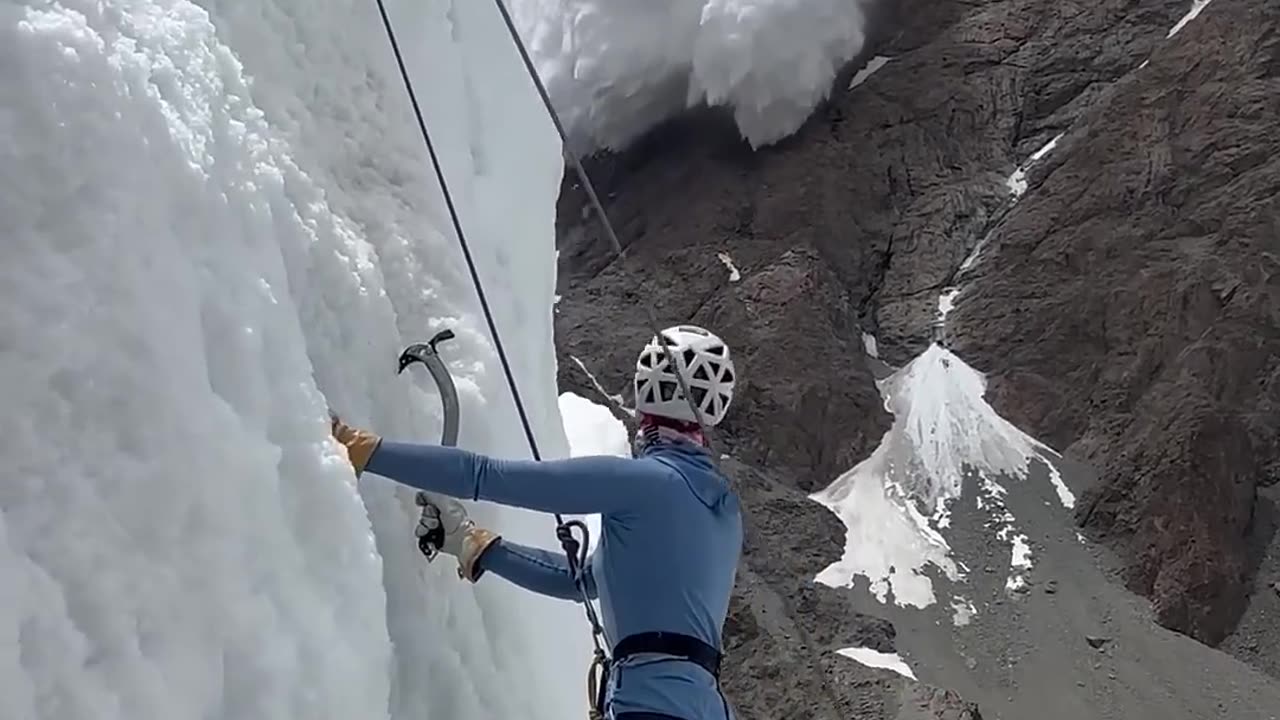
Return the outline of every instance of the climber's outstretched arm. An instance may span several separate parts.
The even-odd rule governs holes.
[[[523,588],[547,596],[581,602],[582,596],[575,583],[564,556],[550,551],[521,545],[502,539],[492,544],[479,559],[480,570],[494,573]],[[583,571],[583,582],[589,598],[595,599],[598,595],[589,557]]]
[[[522,460],[499,460],[458,448],[394,442],[383,440],[372,454],[365,470],[422,490],[456,497],[483,500],[546,512],[572,514],[610,513],[637,506],[654,498],[659,485],[670,480],[675,472],[657,461],[609,456],[592,456],[542,461]]]

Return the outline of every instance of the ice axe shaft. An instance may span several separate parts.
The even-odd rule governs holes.
[[[425,343],[417,343],[409,346],[399,355],[397,375],[402,373],[415,362],[421,362],[426,366],[440,392],[444,416],[444,426],[440,443],[444,446],[455,447],[457,443],[459,420],[459,408],[456,390],[452,377],[437,350],[437,344],[455,337],[451,330],[445,329],[436,334],[432,339]]]
[[[402,374],[412,363],[419,362],[426,366],[440,393],[444,417],[444,423],[440,445],[456,448],[460,414],[456,388],[448,369],[438,353],[437,344],[455,338],[451,329],[443,329],[427,342],[410,345],[399,356],[397,374]],[[439,526],[418,538],[418,547],[429,561],[434,559],[444,541],[444,528]],[[420,508],[430,504],[444,509],[451,503],[458,504],[457,499],[419,491],[414,500]]]

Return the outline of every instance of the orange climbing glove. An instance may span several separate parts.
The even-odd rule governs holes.
[[[349,460],[354,468],[357,478],[361,475],[371,457],[381,442],[381,437],[371,432],[349,426],[342,422],[336,414],[330,411],[331,425],[331,432],[334,438],[346,448]]]

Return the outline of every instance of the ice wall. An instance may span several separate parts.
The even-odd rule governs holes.
[[[587,642],[577,606],[527,596],[493,578],[474,587],[458,581],[447,561],[424,567],[412,545],[410,496],[378,477],[355,479],[327,434],[326,405],[395,438],[434,438],[441,426],[434,390],[424,373],[395,377],[397,351],[447,325],[460,335],[443,349],[458,379],[463,408],[462,445],[513,457],[528,452],[372,2],[0,1],[0,230],[5,252],[0,272],[0,577],[0,718],[563,718],[581,713]],[[561,171],[557,143],[490,4],[392,1],[391,8],[545,455],[568,453],[556,406],[551,329],[554,201]],[[516,539],[551,544],[551,519],[488,506],[474,512]]]

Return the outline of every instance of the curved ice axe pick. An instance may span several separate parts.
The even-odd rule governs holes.
[[[421,362],[426,366],[440,392],[444,416],[444,427],[442,433],[441,446],[456,447],[460,414],[456,389],[450,373],[438,354],[437,345],[456,336],[450,329],[444,329],[425,343],[417,343],[409,346],[399,355],[397,375],[402,373],[415,362]],[[417,539],[419,548],[429,561],[434,559],[444,541],[444,527],[438,524],[436,528]],[[429,505],[434,505],[437,509],[445,507],[446,503],[458,504],[456,499],[420,492],[415,496],[415,503],[425,509]]]
[[[459,408],[455,385],[447,368],[439,356],[436,346],[440,343],[455,338],[454,333],[449,328],[439,332],[426,343],[419,343],[408,346],[399,357],[397,375],[415,362],[421,362],[427,367],[441,394],[445,422],[441,440],[442,445],[452,447],[456,446],[458,432]]]

